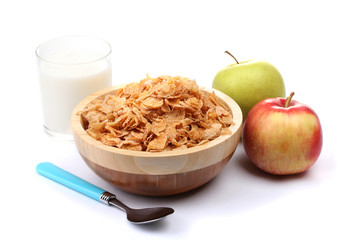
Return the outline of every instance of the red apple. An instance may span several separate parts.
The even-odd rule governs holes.
[[[256,104],[250,111],[244,124],[243,133],[243,143],[246,154],[257,167],[266,172],[277,175],[285,175],[301,173],[307,170],[315,163],[319,156],[322,148],[322,131],[320,122],[316,113],[308,106],[291,99],[294,94],[293,91],[288,98],[271,98],[263,100]]]

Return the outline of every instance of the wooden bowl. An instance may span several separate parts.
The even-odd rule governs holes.
[[[121,189],[131,193],[149,196],[165,196],[177,194],[192,190],[206,183],[217,175],[228,162],[234,153],[240,139],[242,126],[242,113],[237,103],[226,95],[214,89],[215,94],[224,102],[229,106],[233,114],[233,119],[234,123],[230,128],[232,135],[223,135],[205,144],[182,150],[177,150],[162,152],[143,152],[120,149],[105,145],[88,135],[85,130],[83,120],[81,116],[78,112],[84,109],[84,107],[96,98],[103,98],[108,94],[116,93],[117,89],[125,86],[123,85],[108,88],[95,93],[82,100],[75,108],[71,117],[71,122],[73,130],[73,135],[78,151],[89,167],[99,176],[117,186]]]

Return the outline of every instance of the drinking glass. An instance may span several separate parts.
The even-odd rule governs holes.
[[[111,47],[109,43],[101,39],[87,36],[66,36],[46,41],[37,47],[36,52],[38,66],[38,70],[42,101],[43,113],[43,124],[45,132],[53,136],[67,140],[72,140],[72,133],[70,119],[73,109],[82,99],[94,92],[112,85],[111,54]]]

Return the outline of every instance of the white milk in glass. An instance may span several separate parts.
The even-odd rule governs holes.
[[[70,119],[74,107],[83,99],[92,93],[107,87],[111,86],[112,82],[111,77],[111,64],[107,57],[99,59],[104,55],[100,54],[75,51],[70,51],[53,54],[46,56],[46,61],[41,61],[39,67],[39,74],[42,96],[44,124],[46,131],[53,135],[60,134],[72,134]]]

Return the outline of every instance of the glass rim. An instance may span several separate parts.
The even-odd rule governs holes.
[[[81,65],[93,63],[104,59],[108,57],[109,57],[112,52],[112,50],[111,46],[109,42],[101,38],[91,36],[81,35],[68,35],[66,36],[58,37],[50,39],[44,42],[43,42],[36,47],[35,53],[38,59],[45,62],[58,65]],[[97,40],[101,41],[108,46],[108,52],[101,57],[98,58],[93,60],[83,62],[75,63],[64,63],[60,62],[52,61],[49,60],[44,57],[41,57],[39,53],[39,49],[49,43],[56,40],[68,38],[74,38],[72,37],[79,38],[88,38]]]

